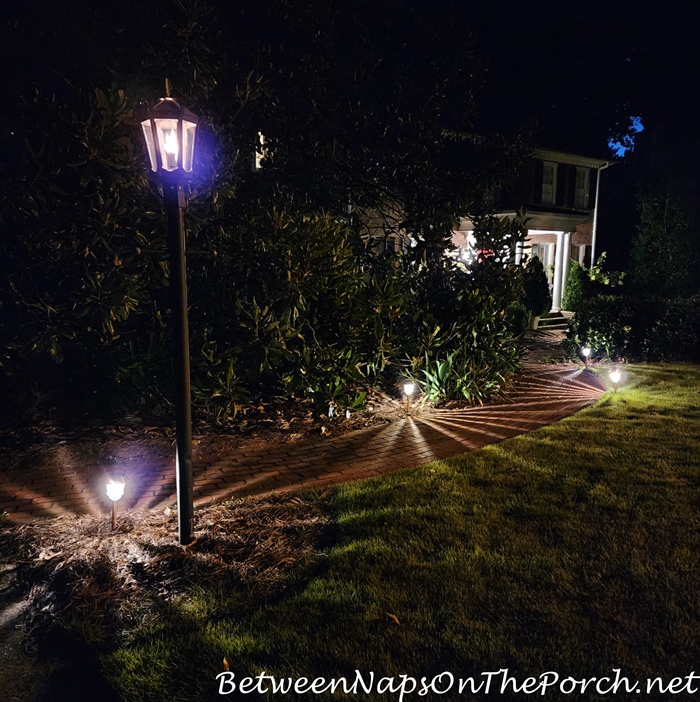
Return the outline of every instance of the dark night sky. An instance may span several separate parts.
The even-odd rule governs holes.
[[[440,18],[446,7],[460,15],[463,26],[473,29],[477,51],[488,64],[486,87],[478,99],[477,130],[508,131],[534,121],[539,125],[534,139],[541,145],[603,157],[609,156],[607,141],[614,124],[625,124],[633,114],[641,116],[646,129],[638,143],[650,143],[660,134],[688,147],[688,163],[698,163],[695,110],[689,109],[698,91],[700,64],[700,8],[694,3],[639,3],[604,0],[535,0],[472,2],[461,0],[390,0],[368,3],[366,7],[406,7],[405,25],[440,27]],[[77,72],[96,80],[109,76],[105,68],[116,60],[138,65],[134,42],[139,33],[133,30],[140,4],[132,1],[96,3],[80,0],[65,6],[41,0],[29,0],[6,10],[0,25],[6,35],[0,43],[3,62],[6,95],[40,76],[49,76],[55,67]],[[240,8],[257,4],[222,2],[234,28]],[[614,178],[634,179],[639,173],[625,164]],[[443,41],[459,41],[454,32],[446,29]]]
[[[474,29],[477,51],[489,65],[487,88],[480,101],[483,118],[501,129],[536,118],[547,138],[600,149],[596,136],[586,136],[619,115],[622,104],[628,102],[630,114],[642,114],[647,125],[679,121],[687,111],[688,98],[694,91],[700,66],[700,11],[690,3],[641,3],[588,0],[582,3],[571,0],[496,0],[476,2],[461,0],[391,0],[390,6],[406,6],[406,25],[422,26],[427,18],[448,10],[462,15],[464,26]],[[6,66],[13,66],[4,79],[11,82],[31,73],[73,64],[88,73],[120,56],[122,60],[134,49],[134,22],[141,4],[77,1],[66,6],[41,0],[29,0],[10,9],[2,21],[9,32],[2,44]],[[235,25],[237,8],[250,4],[222,2]],[[13,13],[21,20],[20,32],[13,28]],[[446,27],[445,41],[459,41]],[[368,8],[385,6],[386,2],[367,3]],[[690,115],[687,124],[696,121]]]
[[[700,202],[700,143],[697,126],[700,59],[700,6],[692,3],[640,3],[626,2],[526,0],[515,3],[497,0],[482,4],[473,19],[479,47],[487,55],[490,67],[488,84],[480,102],[483,124],[500,129],[534,120],[539,126],[534,138],[540,145],[606,158],[612,157],[606,145],[613,126],[626,126],[631,116],[640,116],[645,129],[635,139],[636,150],[604,173],[601,192],[600,241],[612,267],[624,268],[637,225],[636,198],[640,183],[668,179],[676,190],[684,191],[689,201]]]
[[[600,151],[599,132],[621,116],[641,114],[648,128],[666,125],[693,127],[695,119],[688,109],[688,92],[693,89],[700,64],[700,51],[697,36],[700,29],[700,11],[682,3],[643,3],[587,1],[583,3],[530,0],[514,3],[498,1],[484,4],[474,18],[480,48],[487,54],[491,69],[487,100],[484,106],[490,119],[506,123],[514,117],[525,120],[535,118],[541,123],[543,139],[554,141],[554,146]]]

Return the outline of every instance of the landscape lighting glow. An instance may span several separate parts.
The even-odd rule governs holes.
[[[581,350],[581,352],[584,357],[584,361],[586,368],[588,365],[588,360],[591,353],[591,348],[586,346],[584,346]]]
[[[617,392],[617,386],[621,378],[621,373],[618,368],[610,371],[609,376],[610,380],[614,386],[614,392]]]
[[[409,380],[403,383],[403,391],[406,397],[406,411],[407,415],[410,415],[410,411],[411,395],[414,393],[416,386],[414,382]]]
[[[123,497],[125,489],[125,481],[123,478],[119,481],[111,480],[108,481],[106,487],[106,491],[108,498],[114,502],[118,501]]]
[[[117,526],[117,502],[123,497],[125,488],[125,478],[123,477],[119,480],[110,479],[107,483],[106,488],[107,495],[110,500],[112,500],[112,506],[111,525],[113,532]]]

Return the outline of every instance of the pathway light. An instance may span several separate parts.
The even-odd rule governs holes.
[[[106,486],[106,492],[108,497],[112,502],[112,530],[115,530],[117,525],[117,502],[122,499],[125,489],[125,478],[122,476],[119,480],[109,479]]]
[[[621,379],[621,373],[619,369],[615,368],[615,369],[611,370],[609,374],[610,379],[613,384],[615,394],[617,391],[617,386]]]
[[[415,390],[416,386],[414,381],[409,380],[403,383],[403,390],[406,397],[406,410],[407,414],[410,414],[410,409],[411,397]]]
[[[584,357],[584,363],[587,368],[588,364],[589,357],[591,353],[591,348],[587,346],[583,346],[585,347],[582,347],[581,352]]]

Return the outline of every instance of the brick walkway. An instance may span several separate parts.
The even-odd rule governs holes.
[[[333,437],[252,449],[237,449],[231,456],[196,460],[194,468],[195,506],[234,496],[261,495],[312,488],[323,488],[458,455],[552,423],[594,402],[605,389],[596,376],[573,363],[543,364],[541,360],[553,346],[557,336],[544,334],[524,364],[524,371],[508,402],[457,410],[416,411],[402,420]],[[7,476],[0,485],[0,512],[5,511],[11,520],[20,521],[71,514],[106,515],[111,506],[104,493],[104,471],[73,466],[67,461],[51,475]],[[171,462],[125,466],[127,490],[119,510],[161,510],[175,502],[175,469]]]

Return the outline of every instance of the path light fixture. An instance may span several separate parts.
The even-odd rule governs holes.
[[[584,362],[586,367],[588,366],[589,357],[591,353],[591,348],[587,346],[583,346],[585,347],[582,347],[581,352],[584,358]]]
[[[125,489],[125,478],[122,476],[119,480],[109,479],[106,486],[106,492],[108,497],[112,502],[112,523],[111,521],[112,530],[115,530],[117,526],[117,502],[122,499]]]
[[[170,84],[166,79],[166,96],[149,110],[147,117],[141,123],[152,171],[158,174],[162,186],[167,222],[167,235],[169,255],[170,287],[172,302],[174,369],[175,373],[176,465],[179,536],[180,544],[187,545],[193,541],[193,491],[189,338],[187,311],[187,296],[183,214],[186,203],[184,185],[192,173],[198,118],[170,97]]]
[[[609,374],[610,381],[613,383],[615,394],[617,391],[617,386],[620,381],[621,377],[621,373],[619,369],[615,368],[616,369],[611,370]]]
[[[411,397],[414,392],[416,387],[415,382],[409,380],[403,383],[403,391],[406,397],[406,413],[410,415],[410,409]]]

